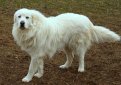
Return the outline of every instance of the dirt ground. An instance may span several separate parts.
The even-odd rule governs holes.
[[[102,25],[107,27],[119,34],[121,35],[121,1],[119,0],[59,0],[39,0],[0,0],[0,85],[121,85],[121,42],[111,43],[94,44],[86,54],[85,59],[85,72],[83,73],[78,73],[77,69],[78,67],[78,59],[75,57],[74,61],[72,65],[69,69],[64,70],[57,68],[66,61],[63,52],[58,53],[52,58],[54,59],[46,59],[45,61],[44,76],[39,79],[37,78],[33,78],[32,82],[26,83],[22,83],[21,79],[25,76],[28,70],[30,59],[29,55],[25,52],[21,51],[20,49],[15,43],[11,34],[13,21],[13,17],[14,13],[17,9],[25,7],[30,8],[36,9],[43,12],[46,16],[59,15],[57,14],[68,12],[72,12],[76,13],[83,14],[89,17],[94,24],[98,25]]]

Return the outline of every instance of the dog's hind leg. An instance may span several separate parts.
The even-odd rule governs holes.
[[[65,69],[70,67],[72,63],[74,56],[73,52],[69,52],[68,50],[65,50],[66,55],[66,59],[67,59],[64,65],[61,65],[59,68]]]
[[[85,54],[87,49],[85,47],[81,47],[77,49],[77,54],[79,58],[79,63],[78,72],[84,72],[84,60]]]

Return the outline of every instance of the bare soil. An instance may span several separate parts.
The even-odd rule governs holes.
[[[65,54],[62,52],[57,53],[53,58],[54,59],[46,59],[45,62],[44,75],[40,79],[36,78],[33,78],[32,82],[26,83],[22,83],[21,79],[25,76],[28,70],[30,59],[29,55],[25,52],[21,51],[21,50],[15,43],[12,36],[11,31],[12,31],[13,17],[14,13],[17,9],[25,7],[30,8],[37,9],[43,12],[46,16],[51,15],[57,15],[61,13],[68,12],[72,12],[86,15],[97,25],[102,25],[107,27],[121,35],[121,5],[120,7],[121,1],[119,0],[88,0],[62,0],[58,1],[54,0],[40,0],[42,1],[36,0],[0,0],[0,85],[121,85],[121,44],[120,42],[112,43],[108,43],[94,44],[86,54],[85,59],[85,72],[83,73],[78,73],[77,69],[78,67],[78,58],[75,57],[74,61],[72,65],[69,69],[63,70],[58,68],[60,64],[64,64],[65,60]]]

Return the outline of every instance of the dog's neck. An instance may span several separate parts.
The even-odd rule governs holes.
[[[36,30],[19,30],[17,34],[19,34],[17,36],[18,40],[17,38],[17,42],[21,47],[22,49],[27,48],[34,47],[34,46],[36,42],[36,36],[37,32],[38,31],[34,32]]]

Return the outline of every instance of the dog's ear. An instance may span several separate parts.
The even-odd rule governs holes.
[[[34,13],[32,15],[32,22],[34,26],[38,25],[40,21],[39,17],[40,16]]]
[[[32,22],[34,26],[38,26],[42,24],[40,23],[43,23],[46,18],[45,17],[45,16],[38,11],[35,10],[31,10],[32,14]]]
[[[16,15],[14,13],[14,20],[13,20],[15,24],[16,20]]]

